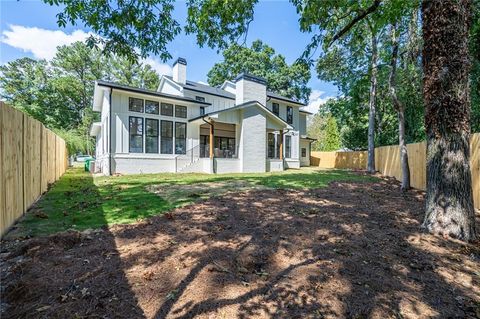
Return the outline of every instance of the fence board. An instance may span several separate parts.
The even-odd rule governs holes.
[[[326,168],[346,168],[351,169],[366,168],[367,152],[312,152],[311,165]],[[426,142],[407,144],[407,148],[409,159],[411,187],[424,190],[426,189]],[[399,147],[396,145],[391,146],[384,146],[375,148],[375,164],[376,168],[382,175],[393,177],[400,181],[402,174],[401,171]],[[470,161],[472,176],[472,181],[475,207],[480,210],[480,133],[476,133],[471,135],[470,146],[471,157]]]
[[[0,102],[0,236],[30,207],[41,194],[47,190],[49,184],[57,180],[66,171],[66,149],[64,141],[37,121],[29,117],[23,113]]]

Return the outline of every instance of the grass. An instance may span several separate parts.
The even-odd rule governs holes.
[[[169,174],[131,175],[93,178],[81,168],[77,167],[68,170],[34,206],[17,225],[11,236],[35,236],[49,234],[70,229],[84,230],[90,228],[97,228],[107,225],[136,222],[150,216],[161,214],[173,209],[213,196],[217,196],[233,190],[244,190],[254,188],[289,188],[302,189],[326,187],[331,181],[371,181],[376,178],[357,175],[343,170],[324,170],[314,169],[290,170],[275,173],[210,175],[202,174]]]

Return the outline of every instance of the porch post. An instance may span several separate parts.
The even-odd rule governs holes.
[[[209,144],[209,156],[212,160],[214,156],[213,147],[214,139],[214,135],[213,120],[210,124]]]
[[[280,143],[279,147],[280,149],[279,154],[280,152],[279,156],[279,159],[282,160],[283,160],[283,130],[280,130],[280,135],[279,133],[280,139]]]

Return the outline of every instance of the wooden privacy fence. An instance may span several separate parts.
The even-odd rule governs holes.
[[[56,181],[65,171],[68,165],[65,141],[46,128],[40,122],[0,101],[0,237],[4,234],[7,229],[34,203],[39,196],[47,190],[48,185]]]
[[[354,152],[312,152],[311,165],[326,168],[355,169],[366,169],[367,163],[367,151],[356,151]],[[426,142],[407,144],[409,160],[411,186],[415,188],[425,190],[426,188]],[[396,144],[392,146],[384,146],[375,148],[375,167],[382,175],[393,177],[401,181],[401,173],[399,148]],[[472,175],[473,191],[475,207],[480,209],[480,133],[476,133],[471,135],[470,146],[471,153],[470,162]]]

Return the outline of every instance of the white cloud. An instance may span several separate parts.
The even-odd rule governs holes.
[[[172,68],[170,65],[160,62],[157,58],[149,57],[145,59],[144,58],[143,62],[152,66],[152,68],[158,72],[160,76],[161,75],[172,75]]]
[[[85,41],[85,39],[94,33],[76,30],[69,34],[59,30],[50,30],[34,27],[26,27],[18,25],[8,25],[9,29],[3,31],[0,41],[15,48],[20,49],[26,52],[32,53],[35,58],[40,59],[45,59],[49,60],[54,57],[58,46],[70,44],[77,41]]]
[[[324,96],[326,92],[319,90],[312,90],[312,91],[309,98],[309,104],[302,109],[305,110],[315,114],[316,113],[318,112],[320,106],[324,104],[330,99],[335,99],[335,97],[333,96]]]

